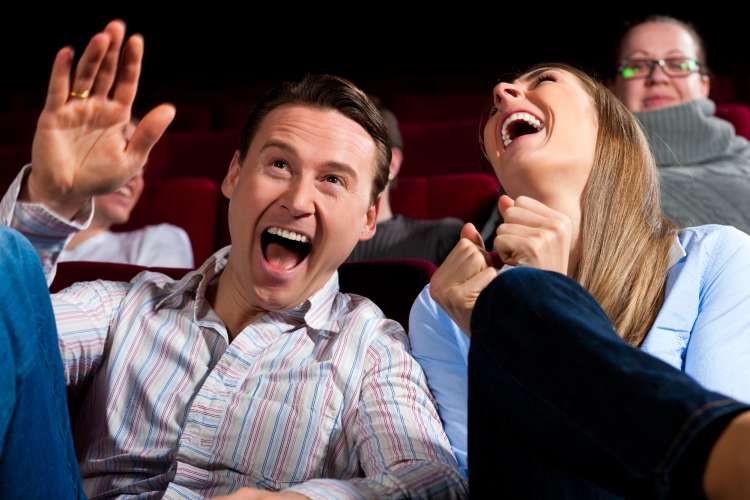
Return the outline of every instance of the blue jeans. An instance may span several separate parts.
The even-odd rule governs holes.
[[[474,498],[544,499],[632,498],[645,499],[674,499],[703,498],[702,477],[711,447],[732,418],[750,407],[706,389],[684,373],[621,340],[603,310],[584,288],[561,274],[526,268],[517,268],[501,274],[479,297],[471,321],[472,338],[469,360],[469,488]]]
[[[0,497],[10,499],[20,498],[27,499],[72,499],[85,498],[73,444],[66,400],[66,390],[55,322],[48,291],[38,256],[25,238],[12,230],[0,225]]]

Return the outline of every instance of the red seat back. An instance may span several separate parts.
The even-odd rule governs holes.
[[[173,178],[147,181],[141,198],[133,211],[127,224],[113,228],[114,231],[127,231],[158,223],[169,223],[183,228],[190,238],[196,265],[200,264],[215,251],[216,245],[217,225],[220,193],[218,187],[213,181],[203,178]]]
[[[726,103],[717,105],[716,116],[730,122],[734,125],[737,135],[750,139],[750,107],[741,103]]]
[[[391,192],[391,201],[394,212],[413,218],[424,219],[436,219],[446,217],[455,217],[467,222],[482,224],[496,203],[499,192],[498,181],[494,175],[486,173],[465,173],[461,174],[410,177],[400,177]]]

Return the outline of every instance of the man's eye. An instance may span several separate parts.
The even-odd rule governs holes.
[[[324,181],[330,183],[336,184],[343,185],[343,182],[341,178],[335,175],[328,175],[324,177]]]

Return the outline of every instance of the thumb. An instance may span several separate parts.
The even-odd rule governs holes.
[[[127,150],[133,156],[138,158],[140,165],[144,164],[148,155],[152,148],[162,136],[175,116],[176,111],[173,105],[166,104],[162,104],[149,112],[140,122],[136,128],[128,144]]]
[[[508,208],[512,207],[515,203],[513,199],[507,195],[501,195],[498,201],[498,208],[500,213],[503,217]]]
[[[466,223],[461,230],[460,237],[468,239],[477,245],[480,249],[484,250],[484,243],[480,234],[472,223]]]

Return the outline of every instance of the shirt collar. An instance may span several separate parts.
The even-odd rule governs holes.
[[[679,239],[678,235],[675,235],[672,245],[669,252],[668,259],[668,265],[667,270],[671,270],[679,261],[687,255],[687,254]]]
[[[201,267],[187,274],[181,279],[175,283],[171,291],[155,305],[156,309],[167,307],[175,308],[180,307],[188,296],[192,295],[196,298],[195,313],[196,321],[205,315],[210,308],[206,298],[206,292],[208,287],[220,274],[227,264],[229,253],[231,247],[225,247],[209,257]],[[317,330],[335,332],[339,330],[338,313],[339,305],[339,286],[338,273],[334,272],[325,284],[305,301],[296,307],[283,311],[274,312],[273,316],[281,316],[281,320],[293,323],[304,323],[310,328]]]
[[[155,309],[166,307],[176,308],[181,306],[188,295],[195,295],[198,307],[205,299],[205,295],[208,285],[219,275],[226,265],[230,248],[229,246],[218,251],[211,256],[197,269],[188,273],[175,283],[172,289],[168,294],[155,304]]]

